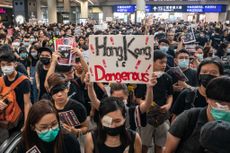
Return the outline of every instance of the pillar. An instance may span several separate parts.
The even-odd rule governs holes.
[[[107,17],[109,18],[113,18],[113,11],[111,6],[103,6],[102,10],[103,12],[103,20],[106,21]]]
[[[88,17],[88,0],[84,1],[82,1],[81,4],[81,18],[87,19]]]
[[[141,22],[142,20],[143,18],[144,20],[145,14],[145,7],[146,5],[145,0],[136,0],[136,22]]]
[[[42,20],[42,16],[41,5],[41,0],[38,0],[36,1],[37,5],[37,18],[38,22],[40,20]]]
[[[48,20],[49,24],[52,23],[57,23],[57,4],[56,0],[49,0],[47,1],[48,5]]]

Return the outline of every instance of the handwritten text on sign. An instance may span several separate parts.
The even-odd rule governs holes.
[[[89,64],[89,69],[91,76],[91,81],[96,82],[111,82],[134,83],[148,83],[153,72],[153,36],[137,35],[94,35],[89,36],[89,47],[90,51]]]

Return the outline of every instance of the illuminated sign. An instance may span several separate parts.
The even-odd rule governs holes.
[[[145,11],[148,13],[149,12],[185,12],[204,13],[215,12],[217,13],[226,12],[226,5],[216,4],[218,5],[212,4],[208,5],[146,5]],[[117,5],[113,6],[113,12],[128,13],[134,13],[136,10],[136,6],[134,5]]]
[[[134,13],[136,10],[136,5],[115,5],[117,6],[113,6],[113,12],[128,13]],[[146,5],[145,8],[146,13],[147,12],[151,12],[152,10],[152,6],[150,5]]]

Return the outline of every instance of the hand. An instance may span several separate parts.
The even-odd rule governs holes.
[[[55,51],[52,55],[52,62],[55,62],[56,63],[58,59],[59,57],[60,59],[61,55],[58,51]]]
[[[80,58],[83,57],[82,53],[80,49],[75,47],[75,49],[74,47],[72,51],[71,49],[72,54],[73,54],[80,57]]]
[[[76,129],[75,127],[67,125],[67,124],[64,123],[62,124],[64,128],[65,129],[69,132],[76,135],[78,137],[80,134],[80,129]]]
[[[190,87],[189,86],[185,81],[178,81],[178,85],[181,87],[183,87],[183,89],[186,88]]]
[[[168,110],[172,107],[171,106],[170,104],[166,104],[162,106],[161,105],[161,109],[163,112],[170,111]]]
[[[154,73],[153,72],[151,79],[150,78],[150,83],[147,85],[150,87],[154,87],[157,83],[157,75]]]
[[[87,72],[85,75],[84,81],[87,87],[88,86],[92,86],[92,84],[94,83],[90,82],[90,74]]]
[[[0,100],[0,109],[1,111],[5,109],[8,105],[3,102],[3,100]]]

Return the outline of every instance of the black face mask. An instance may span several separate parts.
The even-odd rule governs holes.
[[[41,57],[40,60],[42,64],[46,65],[50,64],[50,58],[45,57]]]
[[[106,133],[107,134],[111,136],[115,136],[120,135],[125,128],[125,124],[124,124],[120,126],[115,128],[111,128],[103,126],[104,129]]]
[[[199,77],[199,83],[205,87],[206,88],[209,82],[213,79],[217,77],[218,76],[215,76],[207,74],[200,74]]]

